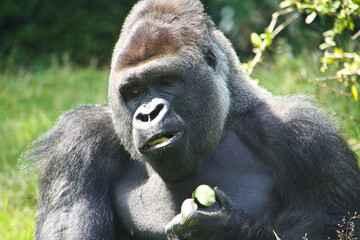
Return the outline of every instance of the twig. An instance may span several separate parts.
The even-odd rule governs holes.
[[[359,53],[351,52],[335,53],[332,53],[326,52],[327,58],[335,58],[339,59],[344,58],[354,58],[359,55],[357,54]]]
[[[340,78],[337,76],[328,76],[324,77],[319,77],[315,78],[315,79],[314,81],[318,82],[330,80],[337,80]]]
[[[360,36],[360,30],[352,36],[351,39],[354,40],[358,37]]]
[[[356,75],[360,75],[360,70],[357,71],[352,73],[351,73],[343,75],[336,76],[332,76],[318,77],[313,80],[314,81],[310,80],[310,82],[317,81],[315,82],[320,82],[330,80],[337,80],[341,78],[346,76],[347,77]]]
[[[272,34],[272,38],[274,38],[286,27],[298,18],[301,15],[297,12],[294,14],[289,18],[282,24],[281,24],[276,28]]]
[[[294,11],[294,9],[292,8],[287,8],[276,12],[272,14],[272,19],[268,27],[268,30],[271,32],[273,32],[274,29],[278,18],[280,16],[285,15]]]
[[[270,34],[272,39],[277,35],[286,27],[299,17],[299,13],[297,12],[294,14],[283,23],[279,25],[279,26],[275,28],[277,22],[279,17],[283,15],[285,15],[295,11],[295,9],[291,8],[287,8],[276,12],[272,15],[272,19],[267,29]],[[256,65],[260,62],[261,58],[262,55],[266,47],[267,47],[268,41],[267,39],[264,39],[261,44],[259,48],[254,49],[255,55],[254,59],[252,60],[250,65],[248,69],[248,74],[250,75],[253,71]]]

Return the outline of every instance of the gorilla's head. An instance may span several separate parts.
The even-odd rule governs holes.
[[[203,7],[198,0],[146,0],[140,2],[135,6],[125,22],[120,38],[115,47],[113,55],[109,89],[109,99],[116,131],[126,149],[131,155],[133,159],[147,161],[165,180],[177,180],[186,178],[195,172],[200,164],[209,156],[216,146],[222,134],[231,105],[231,93],[229,86],[230,68],[238,63],[235,57],[229,59],[229,54],[235,56],[229,43],[219,31],[215,28],[213,23],[205,13]]]

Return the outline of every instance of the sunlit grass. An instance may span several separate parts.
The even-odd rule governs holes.
[[[12,240],[33,239],[35,231],[36,213],[38,198],[36,178],[30,176],[26,176],[25,172],[19,171],[18,160],[32,141],[51,128],[58,117],[65,111],[82,104],[91,104],[104,103],[107,99],[107,79],[109,74],[107,70],[83,69],[74,69],[68,66],[63,67],[53,67],[47,70],[38,72],[26,72],[14,74],[0,74],[0,125],[0,239]]]

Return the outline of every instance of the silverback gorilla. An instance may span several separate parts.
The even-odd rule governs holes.
[[[113,53],[109,86],[109,104],[98,106],[83,106],[64,114],[53,129],[34,144],[27,156],[41,166],[40,201],[36,239],[258,239],[263,240],[276,239],[274,232],[283,240],[302,239],[306,233],[310,240],[336,238],[338,225],[345,214],[360,211],[360,175],[356,157],[331,123],[330,117],[314,106],[311,99],[305,96],[275,97],[252,81],[239,67],[239,61],[230,43],[214,25],[198,0],[144,0],[136,4],[126,20]],[[195,201],[186,201],[199,184],[207,184],[215,188],[217,203],[211,207],[197,207]]]

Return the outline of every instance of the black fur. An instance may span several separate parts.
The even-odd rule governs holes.
[[[135,6],[124,25],[122,33],[114,51],[109,88],[109,105],[80,107],[64,114],[49,133],[35,142],[27,157],[34,160],[41,171],[40,200],[36,239],[263,239],[275,239],[274,231],[282,240],[301,239],[306,233],[310,240],[317,240],[336,237],[339,223],[345,214],[360,211],[360,175],[356,157],[333,125],[329,116],[315,106],[310,98],[302,96],[288,97],[275,97],[255,84],[238,68],[239,62],[229,42],[214,26],[198,0],[144,0]],[[217,202],[213,207],[189,211],[196,206],[181,205],[197,186],[204,183],[215,187]],[[355,235],[359,237],[359,229],[356,224]]]

